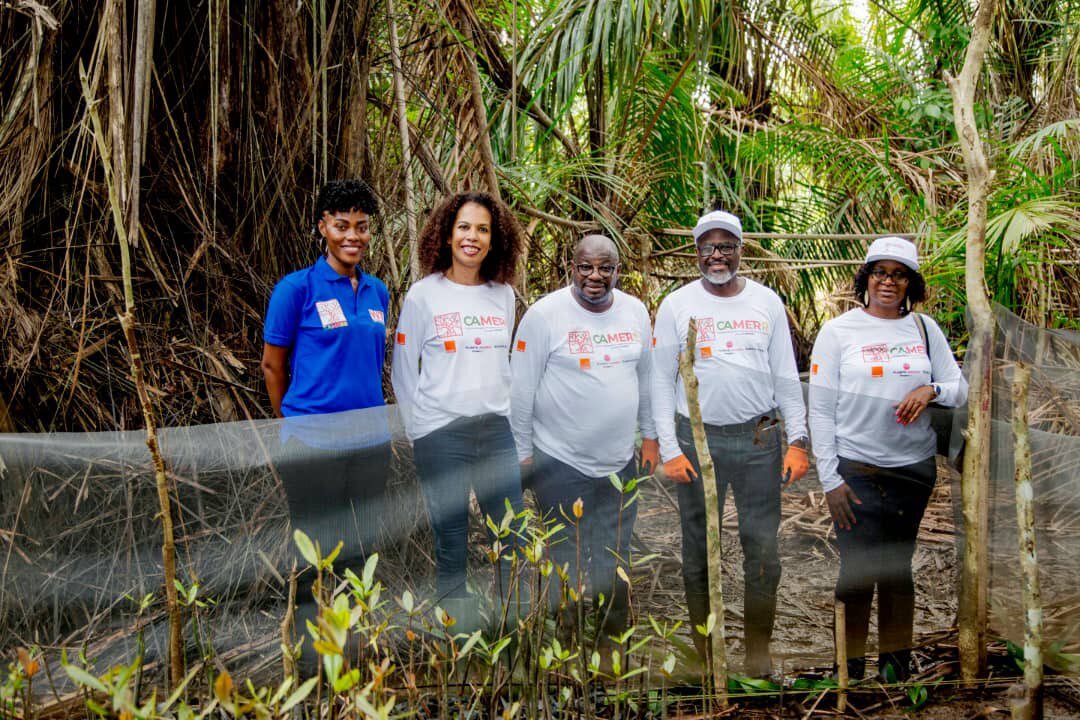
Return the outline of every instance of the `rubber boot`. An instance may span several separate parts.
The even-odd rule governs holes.
[[[708,616],[710,612],[708,595],[688,594],[687,600],[691,637],[703,668],[708,668],[711,661],[711,639],[704,636],[698,631],[697,627],[707,625]]]
[[[769,649],[775,613],[775,595],[770,601],[766,599],[752,606],[748,601],[744,614],[744,638],[745,648],[744,673],[750,678],[768,678],[772,672],[771,654]]]

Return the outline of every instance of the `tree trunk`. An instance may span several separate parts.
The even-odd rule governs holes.
[[[355,69],[350,89],[350,106],[345,121],[346,125],[342,140],[344,164],[341,175],[351,177],[359,177],[370,181],[372,162],[370,144],[368,138],[369,128],[367,106],[371,60],[369,36],[371,24],[369,18],[371,8],[369,0],[360,0],[357,7],[354,23],[355,53],[353,65]]]
[[[714,621],[711,637],[713,687],[721,706],[726,707],[728,703],[727,690],[728,667],[726,653],[725,624],[725,608],[722,590],[722,561],[720,512],[714,464],[710,455],[698,398],[698,381],[693,370],[697,336],[696,319],[690,319],[685,352],[680,356],[679,371],[684,384],[696,452],[699,460],[700,474],[698,480],[703,484],[707,526],[706,531],[707,539],[709,593],[709,602]],[[697,628],[691,628],[691,632],[697,632]]]
[[[972,327],[965,362],[969,374],[969,416],[966,434],[968,445],[963,462],[962,497],[965,537],[961,577],[959,617],[959,639],[962,678],[969,683],[982,673],[986,660],[987,585],[988,581],[988,507],[994,320],[985,284],[985,239],[988,192],[993,176],[980,140],[974,114],[975,97],[980,71],[989,42],[994,10],[994,0],[983,0],[976,13],[971,37],[960,76],[946,78],[952,95],[955,123],[968,175],[968,218],[966,248],[966,289]]]
[[[1013,702],[1012,713],[1013,720],[1043,720],[1043,668],[1042,647],[1043,633],[1042,608],[1034,523],[1034,492],[1031,481],[1032,461],[1028,422],[1028,392],[1030,381],[1030,368],[1019,361],[1015,367],[1012,392],[1013,400],[1013,432],[1015,440],[1015,487],[1020,563],[1022,573],[1025,626],[1024,659],[1024,697]]]
[[[420,279],[421,270],[419,260],[417,224],[413,186],[411,174],[411,152],[406,100],[398,35],[395,14],[395,0],[387,0],[387,10],[393,70],[393,81],[402,155],[402,170],[406,209],[406,215],[410,261],[410,281],[415,282]],[[398,273],[395,252],[388,236],[387,242],[392,276],[396,286]]]

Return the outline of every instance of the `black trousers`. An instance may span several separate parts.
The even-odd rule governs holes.
[[[738,515],[739,535],[744,557],[744,636],[748,666],[756,668],[767,662],[769,645],[774,625],[778,586],[781,574],[777,536],[781,515],[781,483],[782,465],[780,431],[774,412],[743,424],[722,426],[705,425],[708,447],[715,466],[717,493],[722,513],[727,487],[731,486]],[[704,489],[699,478],[690,483],[677,485],[682,539],[683,575],[691,626],[705,623],[709,612],[708,590],[709,586]],[[701,475],[689,421],[677,415],[676,429],[679,446]]]
[[[323,449],[311,447],[291,438],[286,444],[278,463],[278,470],[286,493],[292,531],[301,530],[321,548],[322,555],[326,557],[341,541],[343,548],[334,563],[335,573],[340,576],[347,568],[360,575],[367,556],[371,553],[386,513],[385,492],[391,469],[392,454],[389,442],[356,449]],[[311,587],[315,575],[297,551],[298,569],[305,569],[298,579],[297,604],[311,600]]]
[[[840,457],[838,472],[863,503],[853,506],[856,521],[850,530],[836,530],[841,565],[835,592],[835,598],[845,604],[847,654],[857,677],[862,675],[872,598],[876,586],[878,597],[879,665],[892,662],[900,679],[906,677],[912,642],[915,598],[911,565],[919,527],[936,480],[936,464],[933,456],[910,466],[883,468]]]

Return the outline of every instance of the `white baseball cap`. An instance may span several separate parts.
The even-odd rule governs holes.
[[[693,230],[693,236],[696,242],[706,232],[715,229],[721,229],[729,232],[741,241],[742,237],[742,227],[739,218],[732,214],[724,211],[716,210],[700,216]]]
[[[889,236],[875,239],[868,250],[865,260],[866,264],[881,260],[892,260],[900,263],[915,271],[919,270],[918,252],[914,243],[899,237]]]

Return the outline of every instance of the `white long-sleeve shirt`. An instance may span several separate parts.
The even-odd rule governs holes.
[[[624,468],[633,455],[637,429],[647,438],[655,438],[649,398],[651,328],[647,310],[639,300],[616,289],[612,306],[604,312],[591,312],[578,304],[569,286],[543,297],[526,312],[518,328],[512,355],[511,423],[521,460],[533,455],[533,446],[589,477],[602,477]]]
[[[514,318],[514,293],[510,285],[493,283],[471,286],[454,283],[440,273],[433,273],[414,284],[406,294],[395,335],[391,379],[407,435],[411,441],[424,436],[459,418],[490,414],[509,415],[510,372],[509,350]]]
[[[831,491],[844,483],[837,469],[839,456],[881,467],[898,467],[918,462],[935,454],[936,439],[927,411],[908,427],[897,423],[894,407],[914,389],[936,382],[941,391],[935,402],[952,408],[966,402],[967,386],[942,330],[930,317],[923,315],[930,352],[929,357],[913,315],[895,319],[876,318],[859,307],[827,322],[820,330],[812,352],[809,398],[809,424],[818,473],[824,490]]]
[[[756,416],[778,408],[783,417],[789,442],[807,436],[804,402],[785,310],[779,296],[769,288],[747,278],[743,290],[731,299],[710,294],[699,282],[692,282],[665,298],[657,314],[654,335],[652,406],[663,462],[682,454],[675,435],[675,413],[689,417],[685,390],[678,371],[679,356],[686,346],[686,335],[691,317],[697,320],[697,348],[694,360],[694,371],[699,381],[699,399],[703,422],[721,426],[747,422]]]

